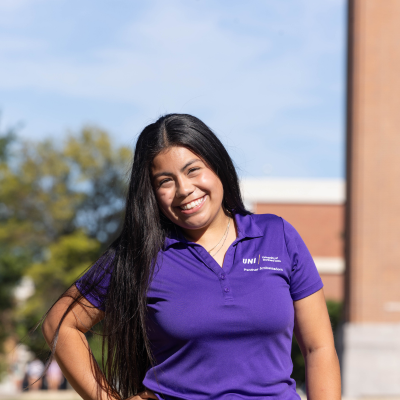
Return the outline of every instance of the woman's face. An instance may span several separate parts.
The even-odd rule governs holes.
[[[224,214],[222,209],[223,191],[222,183],[216,174],[204,163],[200,157],[184,147],[170,147],[163,151],[154,158],[152,166],[152,173],[153,185],[158,204],[166,217],[184,229],[201,229],[206,228]]]

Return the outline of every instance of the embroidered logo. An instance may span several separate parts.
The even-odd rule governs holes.
[[[265,262],[280,262],[282,261],[278,259],[280,258],[278,257],[262,256],[262,261]]]
[[[254,258],[244,258],[243,260],[243,264],[260,264],[260,260],[263,262],[269,262],[280,263],[279,257],[265,256],[261,256],[259,253],[259,256]],[[283,269],[281,268],[265,266],[258,266],[255,268],[244,268],[244,271],[250,271],[269,270],[283,271]]]

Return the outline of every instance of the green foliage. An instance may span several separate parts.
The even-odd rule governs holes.
[[[293,371],[291,376],[296,382],[298,386],[302,386],[300,385],[305,382],[305,363],[299,346],[295,336],[293,334],[292,347],[292,351],[291,353],[293,365]]]
[[[85,335],[88,341],[91,350],[96,361],[100,368],[102,367],[102,337],[103,339],[102,332],[102,322],[101,322],[93,328],[93,331],[88,331]],[[106,345],[105,354],[105,360],[104,360],[106,363],[107,355],[107,347]]]
[[[327,300],[326,302],[328,311],[330,318],[331,323],[333,332],[335,333],[342,318],[343,303],[331,300]]]
[[[133,154],[128,148],[124,147],[113,149],[107,134],[103,131],[92,127],[84,128],[79,137],[70,136],[65,147],[65,155],[68,159],[74,174],[74,179],[85,195],[79,207],[77,223],[85,228],[90,236],[95,237],[105,244],[114,238],[125,204],[126,177],[131,163]]]
[[[31,264],[24,273],[35,281],[35,293],[23,306],[15,310],[15,319],[18,325],[20,337],[25,337],[24,342],[38,355],[43,354],[44,359],[47,355],[47,349],[44,339],[39,330],[27,337],[27,335],[30,329],[35,326],[40,319],[56,300],[99,255],[100,247],[100,243],[95,239],[90,239],[81,229],[71,234],[62,236],[59,240],[49,246],[46,259],[41,262]]]
[[[15,305],[14,296],[14,288],[21,278],[25,267],[27,266],[29,261],[24,254],[14,254],[6,248],[0,248],[0,327],[0,354],[3,349],[3,343],[8,335],[9,331],[13,327],[12,322],[12,310]]]
[[[35,293],[29,300],[22,309],[25,314],[41,316],[53,303],[77,278],[98,256],[100,251],[100,243],[95,239],[89,238],[82,230],[78,230],[70,234],[60,237],[57,241],[48,246],[47,253],[45,259],[41,262],[31,264],[27,269],[25,273],[33,279],[36,289]]]
[[[123,211],[126,184],[125,177],[133,154],[127,147],[113,147],[107,132],[91,126],[83,128],[77,135],[67,135],[63,143],[51,140],[18,143],[18,152],[11,152],[12,134],[0,135],[0,319],[4,338],[8,332],[16,335],[18,340],[25,336],[50,306],[99,255],[106,245],[116,236]],[[23,305],[16,303],[12,293],[23,275],[28,275],[34,280],[36,291]],[[40,331],[28,338],[28,345],[37,352],[44,344]],[[0,345],[2,332],[0,327]]]
[[[15,138],[15,136],[12,132],[8,132],[7,134],[0,136],[0,162],[5,162],[8,158],[8,153],[10,144],[12,143]]]
[[[291,376],[298,384],[300,387],[305,381],[305,366],[304,359],[301,353],[300,348],[294,335],[293,337],[292,348],[293,372]],[[331,323],[333,332],[335,333],[342,316],[343,303],[331,300],[326,300],[327,307]]]
[[[11,321],[12,320],[11,313],[14,306],[14,289],[16,285],[21,279],[24,269],[29,264],[29,259],[26,252],[21,245],[13,246],[11,242],[7,228],[13,225],[15,221],[9,215],[7,207],[2,201],[3,194],[7,187],[3,185],[10,173],[8,163],[10,159],[11,147],[15,139],[15,135],[12,129],[4,133],[0,133],[0,226],[0,352],[3,351],[3,344],[9,330],[12,326]]]
[[[0,283],[1,281],[0,290],[0,310],[4,310],[12,308],[14,304],[13,296],[15,284],[18,283],[26,266],[28,265],[29,260],[26,259],[25,254],[14,254],[6,248],[2,248],[0,251]]]
[[[16,139],[16,131],[18,130],[18,126],[8,129],[4,132],[0,132],[0,164],[8,161],[10,151],[10,147],[12,144]],[[1,121],[1,112],[0,114],[0,123]]]

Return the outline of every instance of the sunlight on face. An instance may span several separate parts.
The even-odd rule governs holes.
[[[153,161],[152,168],[153,185],[158,204],[166,217],[176,224],[185,229],[201,229],[210,226],[223,211],[222,207],[223,193],[223,186],[218,176],[202,161],[200,157],[184,147],[170,147],[156,156]]]

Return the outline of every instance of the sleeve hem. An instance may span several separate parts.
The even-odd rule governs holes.
[[[317,282],[305,289],[295,293],[291,293],[291,296],[293,301],[299,300],[303,298],[307,297],[321,289],[324,286],[321,280],[320,280]]]
[[[81,290],[79,283],[80,282],[76,282],[75,285],[82,296],[87,300],[96,308],[102,311],[106,311],[105,310],[104,306],[101,305],[101,303],[98,298],[95,297],[89,293],[84,293],[83,290]]]

